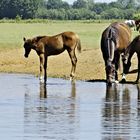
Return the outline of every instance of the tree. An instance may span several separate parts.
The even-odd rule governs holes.
[[[135,10],[133,9],[127,9],[125,10],[124,11],[124,18],[127,19],[133,19],[133,15],[135,14]]]
[[[62,0],[48,0],[46,4],[47,9],[61,9],[59,8],[69,9],[70,6],[69,5],[67,2],[63,2]]]
[[[117,3],[121,4],[123,8],[127,9],[125,8],[131,8],[136,6],[136,4],[135,0],[118,0]]]
[[[76,2],[75,0],[72,7],[76,9],[85,8],[87,8],[88,4],[87,6],[87,1],[85,0],[77,0]]]
[[[5,17],[10,18],[14,18],[18,15],[24,18],[34,18],[40,5],[44,0],[1,0],[0,3],[0,16],[1,18]]]
[[[40,7],[40,6],[43,2],[43,0],[23,0],[22,2],[22,6],[20,12],[22,13],[20,13],[23,18],[35,18],[38,10]]]
[[[102,18],[105,19],[119,19],[119,9],[116,8],[112,8],[103,12],[102,13]]]
[[[97,14],[99,14],[103,12],[104,11],[108,10],[109,8],[108,4],[106,3],[96,3],[96,5],[95,3],[91,9],[93,11]]]

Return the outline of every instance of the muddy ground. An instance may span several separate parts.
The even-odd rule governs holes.
[[[28,58],[24,58],[24,49],[22,48],[16,48],[12,49],[1,49],[0,52],[0,72],[17,73],[26,73],[33,74],[37,76],[39,75],[39,59],[35,51],[32,51]],[[104,80],[105,78],[105,71],[104,64],[102,56],[100,49],[85,49],[80,53],[76,53],[78,59],[76,73],[76,79],[81,80]],[[56,56],[50,56],[48,60],[48,70],[47,72],[49,77],[59,77],[64,78],[68,80],[71,69],[71,62],[69,56],[66,51],[65,52],[61,54]],[[137,59],[135,55],[132,60],[132,65],[131,70],[137,69]],[[134,81],[136,80],[137,73],[133,73],[135,74],[130,74],[127,76],[127,80]],[[121,80],[122,67],[119,70],[119,80]]]

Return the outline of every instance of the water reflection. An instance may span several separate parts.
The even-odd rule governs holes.
[[[71,81],[71,97],[75,98],[76,96],[76,84],[74,80],[72,83]]]
[[[40,83],[40,99],[47,98],[47,85],[43,83]],[[71,97],[74,98],[76,97],[76,85],[75,81],[73,82],[71,82]]]
[[[40,99],[47,98],[47,85],[43,83],[40,83]]]
[[[138,129],[140,132],[140,126],[135,126],[136,124],[140,124],[140,119],[136,119],[140,117],[140,108],[139,110],[140,104],[139,100],[140,98],[140,89],[139,85],[132,85],[135,86],[131,89],[128,85],[118,85],[114,84],[113,86],[106,86],[106,96],[104,102],[104,106],[102,110],[102,127],[103,125],[102,138],[104,140],[115,140],[113,139],[126,140],[133,139],[137,138],[137,135],[139,138],[139,134],[137,130],[135,133],[135,129]],[[130,91],[135,89],[133,88],[137,89],[137,104],[134,103],[136,103],[136,99],[133,100],[132,93],[132,91]],[[133,109],[135,108],[139,109],[137,110]],[[136,108],[135,106],[136,104]]]
[[[138,102],[140,102],[140,85],[138,83],[137,87],[138,93]]]
[[[71,84],[69,81],[61,79],[56,79],[50,78],[47,86],[38,83],[38,79],[32,76],[26,75],[13,75],[5,74],[0,76],[1,80],[0,81],[0,113],[1,111],[0,120],[0,138],[6,140],[21,140],[19,139],[30,140],[34,139],[37,140],[102,140],[138,140],[140,136],[140,85],[124,84],[113,85],[112,87],[107,87],[105,83],[101,82],[95,82],[89,83],[87,82],[77,81]]]
[[[71,85],[67,85],[63,84],[61,86],[63,86],[62,91],[60,91],[60,86],[55,85],[48,85],[40,84],[39,90],[40,94],[40,96],[34,95],[30,95],[30,92],[26,86],[26,90],[24,108],[24,130],[25,136],[23,136],[27,139],[31,139],[35,137],[39,137],[39,140],[45,139],[60,139],[75,140],[76,138],[75,134],[76,132],[77,127],[76,127],[78,123],[76,117],[76,113],[75,108],[76,108],[75,104],[76,88],[76,83],[71,83]],[[64,97],[62,93],[67,94],[65,90],[63,89],[66,89],[66,86],[71,87],[70,90],[71,97],[64,95]],[[57,92],[61,92],[60,96]],[[54,89],[55,87],[55,91],[54,93]]]

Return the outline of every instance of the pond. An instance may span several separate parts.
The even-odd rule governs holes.
[[[107,87],[104,82],[91,82],[77,81],[74,83],[72,83],[68,80],[59,79],[55,78],[48,78],[47,86],[40,84],[38,78],[32,75],[16,74],[0,74],[0,138],[3,140],[115,140],[119,139],[126,140],[139,139],[140,135],[140,90],[139,85],[125,84],[112,85],[112,87]]]

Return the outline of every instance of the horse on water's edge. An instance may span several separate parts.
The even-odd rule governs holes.
[[[129,26],[125,23],[121,22],[114,22],[105,29],[102,34],[101,41],[101,49],[103,57],[105,64],[106,76],[106,80],[108,84],[112,84],[114,82],[118,82],[118,75],[117,71],[119,67],[119,64],[120,54],[123,53],[129,44],[131,40],[131,30]]]
[[[124,74],[128,74],[131,64],[131,59],[134,53],[137,53],[138,63],[138,73],[137,78],[135,82],[138,83],[140,78],[140,35],[138,35],[138,37],[137,35],[126,49],[123,57],[124,61]],[[125,82],[125,79],[122,81]]]
[[[75,52],[76,47],[80,53],[81,51],[81,44],[79,36],[76,33],[72,32],[64,32],[57,35],[51,36],[38,36],[31,39],[25,39],[27,38],[22,39],[24,40],[25,57],[29,57],[28,56],[31,50],[32,49],[36,51],[40,59],[40,81],[43,82],[43,68],[44,70],[44,81],[46,84],[47,76],[47,71],[46,73],[47,67],[47,62],[48,56],[55,55],[57,55],[67,50],[68,53],[70,57],[72,65],[70,77],[73,81],[75,74],[76,66],[77,62],[77,58]]]

